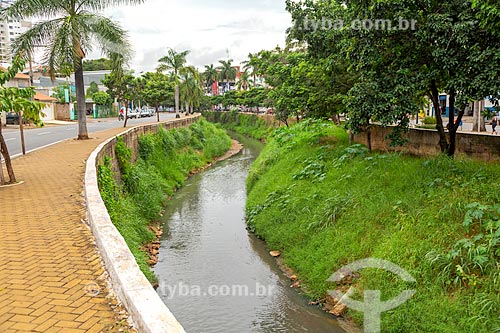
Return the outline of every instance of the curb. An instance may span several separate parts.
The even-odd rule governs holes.
[[[98,186],[96,161],[99,153],[116,137],[112,137],[99,145],[91,154],[87,161],[84,181],[87,215],[89,223],[106,268],[110,276],[110,280],[115,293],[125,307],[139,332],[150,333],[186,333],[183,328],[164,303],[141,271],[123,238],[112,222],[100,194]],[[158,124],[181,122],[186,119],[181,118],[163,122]],[[136,126],[117,135],[122,136],[140,126]]]

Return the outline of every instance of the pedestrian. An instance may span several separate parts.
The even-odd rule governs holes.
[[[492,134],[497,135],[496,126],[497,128],[498,122],[498,117],[496,116],[494,116],[490,124],[492,125]]]
[[[124,118],[125,108],[123,107],[121,107],[119,111],[118,121],[119,119],[119,121],[123,121],[125,117]]]

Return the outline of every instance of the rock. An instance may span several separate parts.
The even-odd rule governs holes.
[[[279,251],[270,251],[270,255],[273,257],[277,257],[281,256],[281,252]]]
[[[339,317],[346,313],[347,307],[345,304],[341,303],[337,303],[334,308],[330,311],[328,312],[338,317]]]

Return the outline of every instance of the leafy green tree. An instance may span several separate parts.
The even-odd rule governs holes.
[[[12,65],[5,71],[0,71],[0,114],[3,112],[16,112],[19,116],[20,124],[22,124],[23,119],[27,119],[37,124],[41,123],[40,116],[40,112],[44,104],[32,101],[35,94],[35,91],[33,87],[26,88],[6,87],[5,84],[14,78],[17,73],[24,70],[24,62],[21,58],[17,57],[12,61]],[[16,179],[7,146],[2,133],[1,117],[0,119],[0,152],[5,161],[10,183],[16,183]],[[6,184],[3,174],[3,170],[0,170],[0,185]]]
[[[179,111],[180,95],[179,85],[180,75],[181,69],[185,67],[186,62],[186,58],[190,51],[186,50],[181,52],[176,52],[173,48],[168,48],[167,55],[159,59],[160,64],[157,69],[160,72],[169,71],[174,79],[175,85],[175,106],[176,118],[180,117]]]
[[[87,88],[86,95],[87,98],[91,98],[94,94],[94,93],[99,92],[99,90],[98,86],[96,82],[91,82],[89,88]]]
[[[95,71],[108,70],[112,70],[113,68],[113,64],[112,60],[105,58],[101,58],[97,59],[83,60],[83,70],[86,71]]]
[[[144,101],[155,108],[157,116],[157,121],[160,122],[159,115],[159,107],[161,104],[169,102],[174,99],[174,93],[175,89],[174,82],[167,76],[161,73],[150,73],[148,72],[143,75],[145,82],[145,86],[141,94]]]
[[[102,91],[97,91],[99,92],[95,92],[91,97],[95,104],[103,106],[107,106],[111,104],[112,102],[111,96],[106,92]]]
[[[60,68],[70,64],[75,74],[78,115],[78,139],[88,139],[88,133],[86,123],[85,96],[83,74],[83,58],[95,48],[100,50],[109,57],[115,54],[121,54],[125,60],[130,53],[130,47],[126,33],[117,23],[97,13],[113,5],[121,5],[142,3],[142,0],[124,0],[110,1],[94,0],[90,1],[84,0],[74,0],[69,2],[62,0],[41,1],[31,0],[16,0],[13,4],[2,10],[2,16],[14,19],[45,18],[47,19],[35,23],[33,27],[14,40],[13,45],[14,54],[22,54],[28,58],[34,53],[35,47],[41,47],[45,48],[43,62],[49,69],[49,73],[53,78]],[[117,66],[122,64],[113,64]]]
[[[367,1],[355,0],[347,2],[319,2],[307,1],[300,3],[288,0],[287,7],[296,23],[295,28],[291,30],[290,37],[307,43],[310,55],[323,59],[333,54],[347,61],[347,67],[359,79],[349,91],[347,99],[349,126],[354,132],[368,128],[373,121],[388,125],[397,124],[394,138],[399,138],[398,132],[408,129],[408,115],[417,112],[421,98],[425,95],[431,100],[435,110],[441,150],[452,156],[456,147],[456,134],[466,106],[472,101],[498,95],[500,49],[491,45],[499,45],[499,37],[487,20],[478,20],[480,13],[469,0],[461,0],[416,2],[407,0],[399,1]],[[360,17],[376,18],[384,17],[393,28],[377,29],[326,29],[315,31],[301,28],[308,22],[325,20],[352,22]],[[448,93],[450,109],[448,125],[444,126],[439,107],[439,95],[442,91]],[[414,19],[416,23],[406,22],[406,29],[402,28],[402,18]],[[455,110],[458,114],[455,123]]]
[[[107,93],[112,97],[110,98],[115,99],[125,105],[125,116],[124,127],[128,126],[127,125],[128,119],[128,110],[130,102],[132,101],[134,97],[133,86],[135,78],[130,72],[123,72],[123,70],[114,70],[108,76],[107,74],[102,82],[107,88]]]

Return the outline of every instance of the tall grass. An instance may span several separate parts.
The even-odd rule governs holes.
[[[181,187],[189,173],[204,166],[215,158],[224,154],[231,147],[231,140],[223,130],[203,119],[187,128],[183,128],[168,130],[162,128],[155,134],[149,134],[139,138],[139,157],[136,163],[131,163],[131,151],[122,140],[118,139],[115,149],[116,156],[121,175],[117,177],[112,173],[111,161],[108,157],[103,164],[98,166],[98,179],[101,194],[113,222],[122,235],[143,272],[152,283],[157,280],[149,267],[147,254],[142,247],[155,239],[155,235],[149,228],[151,222],[158,220],[160,214],[169,197],[173,195],[176,189]],[[121,182],[116,182],[117,178],[121,178]]]
[[[312,298],[322,298],[329,290],[337,287],[326,281],[331,274],[346,264],[356,260],[371,257],[392,261],[412,274],[417,281],[416,285],[403,283],[395,276],[379,270],[362,270],[361,277],[353,282],[361,295],[364,289],[380,289],[384,299],[390,299],[406,289],[413,289],[417,291],[412,299],[397,309],[383,314],[382,332],[491,332],[500,330],[500,309],[498,294],[500,286],[500,206],[499,165],[440,157],[430,159],[410,157],[395,153],[389,154],[370,153],[362,146],[357,145],[349,147],[346,132],[328,123],[305,121],[290,128],[280,128],[269,138],[266,148],[253,165],[247,181],[248,192],[247,217],[249,228],[266,241],[270,249],[281,250],[286,264],[295,270]],[[362,317],[359,313],[349,312],[360,324]]]
[[[241,114],[235,111],[229,112],[203,112],[203,116],[209,121],[221,124],[226,129],[260,140],[265,139],[275,129],[275,122],[267,122],[263,118],[256,115],[248,114]]]

